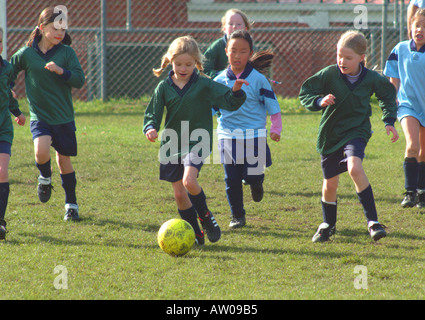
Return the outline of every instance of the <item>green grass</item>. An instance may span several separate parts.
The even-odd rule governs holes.
[[[34,165],[33,147],[28,123],[24,128],[15,126],[15,135],[9,172],[11,191],[6,217],[9,233],[6,241],[0,243],[1,266],[0,299],[271,299],[425,299],[424,241],[425,229],[423,210],[415,209],[402,209],[400,205],[404,183],[402,164],[405,142],[399,124],[400,140],[393,145],[385,133],[379,109],[375,103],[371,120],[375,132],[366,150],[365,169],[374,190],[380,221],[388,226],[388,237],[374,244],[366,232],[366,222],[352,182],[346,173],[340,177],[337,233],[332,243],[314,244],[310,240],[321,220],[320,202],[322,178],[319,156],[315,150],[316,135],[320,114],[305,112],[296,99],[280,101],[283,112],[283,135],[279,144],[269,140],[274,164],[266,171],[265,194],[262,203],[254,203],[250,198],[249,188],[245,187],[245,202],[247,214],[247,227],[233,231],[229,229],[229,207],[226,199],[222,167],[218,164],[204,165],[198,179],[208,198],[208,204],[222,228],[222,239],[217,243],[194,249],[184,257],[174,258],[163,253],[157,244],[157,232],[162,223],[178,216],[170,184],[158,179],[158,143],[149,143],[142,134],[143,112],[149,99],[136,100],[115,100],[107,102],[75,103],[79,154],[73,161],[78,180],[77,193],[82,219],[81,223],[67,223],[62,220],[64,212],[64,195],[56,165],[53,160],[53,184],[55,188],[50,201],[46,205],[39,202],[36,193],[37,171]],[[68,289],[55,289],[54,282],[58,274],[53,273],[57,266],[64,266],[68,273]],[[367,289],[355,289],[354,284],[358,264],[367,267]]]

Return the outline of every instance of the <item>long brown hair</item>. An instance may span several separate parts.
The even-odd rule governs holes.
[[[50,23],[53,23],[57,17],[61,15],[63,13],[60,9],[56,14],[55,12],[55,8],[56,7],[52,6],[44,9],[40,14],[37,25],[30,35],[30,36],[26,44],[29,47],[31,47],[35,38],[40,38],[41,40],[42,35],[40,31],[40,25],[46,25]],[[70,35],[66,32],[65,31],[65,36],[61,43],[67,45],[71,45],[72,41]]]

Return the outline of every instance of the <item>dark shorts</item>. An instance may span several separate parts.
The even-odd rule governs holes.
[[[332,153],[327,155],[321,155],[321,163],[323,175],[324,179],[329,179],[342,173],[347,171],[347,158],[353,156],[358,157],[363,160],[365,155],[364,151],[365,151],[366,144],[365,140],[360,138],[356,138],[347,142],[343,147]]]
[[[197,156],[193,157],[192,153],[178,159],[177,163],[160,163],[160,180],[164,180],[170,182],[175,182],[181,180],[183,177],[185,168],[189,166],[197,168],[198,174],[202,167],[204,162]]]
[[[42,121],[31,121],[30,127],[33,139],[34,140],[41,136],[50,136],[52,139],[52,147],[60,154],[66,156],[77,156],[77,142],[75,133],[76,129],[75,122],[73,121],[68,123],[57,125],[50,125]]]
[[[11,149],[12,145],[8,142],[4,141],[0,141],[0,153],[3,153],[11,155]]]

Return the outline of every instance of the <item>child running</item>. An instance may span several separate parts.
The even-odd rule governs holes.
[[[204,73],[213,78],[219,74],[223,70],[227,68],[228,64],[228,59],[225,50],[227,43],[227,41],[232,33],[237,30],[243,30],[250,31],[251,27],[251,24],[246,14],[238,9],[229,9],[221,19],[222,26],[222,30],[224,34],[223,38],[218,39],[212,43],[204,53],[205,58],[204,69]]]
[[[19,109],[18,101],[14,98],[10,89],[10,85],[14,77],[13,68],[9,63],[0,56],[0,240],[4,240],[7,232],[6,226],[5,215],[7,207],[10,190],[8,175],[8,168],[11,155],[11,148],[13,140],[13,126],[10,115],[11,112],[15,117],[15,120],[19,125],[24,126],[26,118]],[[0,27],[0,54],[3,50],[3,31]]]
[[[395,46],[388,59],[385,67],[384,74],[389,77],[398,92],[397,96],[398,100],[398,108],[397,115],[403,130],[406,141],[405,157],[403,166],[405,178],[405,196],[401,203],[402,207],[411,207],[416,206],[421,208],[425,207],[425,90],[425,17],[425,9],[420,8],[416,12],[412,19],[411,32],[411,40],[401,42]]]
[[[370,97],[375,93],[383,112],[383,120],[388,136],[392,133],[391,142],[398,141],[398,134],[394,126],[396,118],[396,93],[393,85],[383,76],[365,67],[365,56],[367,48],[367,41],[363,34],[357,31],[348,31],[341,36],[337,45],[337,64],[326,67],[305,81],[302,85],[300,92],[300,101],[309,111],[322,111],[317,143],[317,149],[321,156],[321,164],[324,177],[321,202],[324,222],[320,226],[311,241],[320,242],[328,241],[330,236],[335,234],[337,217],[337,191],[340,174],[347,171],[354,183],[359,201],[362,205],[367,221],[368,231],[372,239],[376,241],[386,236],[386,232],[383,226],[379,223],[372,188],[364,171],[362,164],[366,145],[371,136],[371,127],[370,118],[371,114]]]
[[[204,192],[197,180],[198,175],[205,159],[212,151],[212,130],[213,126],[211,108],[218,105],[229,110],[237,110],[245,101],[246,95],[241,88],[243,84],[248,85],[247,81],[241,79],[235,83],[232,90],[202,75],[202,56],[197,43],[190,35],[175,39],[162,59],[160,69],[153,69],[155,76],[159,76],[169,64],[173,66],[167,78],[158,84],[145,112],[143,132],[149,141],[154,142],[157,138],[163,116],[164,108],[166,108],[165,129],[161,139],[160,152],[160,180],[171,181],[177,206],[181,218],[189,222],[195,231],[197,244],[204,245],[204,234],[198,225],[197,216],[211,243],[219,240],[221,236],[221,230],[211,211],[208,209]]]
[[[77,180],[71,161],[71,156],[77,156],[77,142],[75,133],[76,129],[74,117],[74,110],[72,100],[72,88],[81,88],[85,81],[84,74],[74,50],[70,47],[71,39],[68,33],[58,25],[63,25],[63,20],[59,24],[59,19],[65,17],[62,11],[55,12],[55,7],[48,7],[41,12],[36,28],[32,32],[26,45],[13,55],[11,60],[16,76],[20,71],[25,71],[25,79],[26,93],[29,104],[32,137],[34,142],[35,164],[40,173],[38,180],[39,184],[37,189],[39,200],[44,203],[50,199],[52,186],[51,179],[52,173],[51,168],[50,149],[51,145],[56,151],[56,158],[62,182],[62,186],[65,191],[65,212],[64,220],[80,221],[79,210],[75,193]]]
[[[243,88],[246,92],[248,98],[239,110],[231,112],[226,110],[220,110],[217,120],[218,122],[217,130],[219,142],[219,149],[225,173],[226,193],[231,212],[230,228],[240,228],[246,224],[246,214],[243,202],[243,191],[242,182],[250,185],[252,198],[256,202],[262,201],[263,195],[264,167],[268,167],[272,164],[270,150],[267,144],[267,113],[270,114],[271,122],[270,138],[276,142],[280,141],[280,134],[282,129],[281,112],[279,104],[267,78],[263,75],[271,65],[273,54],[267,50],[253,54],[253,40],[247,31],[238,30],[232,33],[227,42],[226,51],[230,66],[216,77],[214,80],[231,88],[238,79],[245,79],[251,85]]]

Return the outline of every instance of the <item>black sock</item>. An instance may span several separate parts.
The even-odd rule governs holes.
[[[375,203],[373,192],[370,183],[369,186],[365,189],[359,193],[357,193],[359,200],[363,207],[364,213],[367,219],[367,221],[378,221],[377,213]]]
[[[4,220],[6,209],[7,207],[9,194],[10,190],[9,186],[9,182],[4,182],[6,183],[0,183],[0,220]]]
[[[418,167],[418,182],[417,189],[421,190],[425,190],[425,162],[419,162]]]
[[[405,176],[405,189],[408,191],[416,191],[416,190],[418,186],[418,175],[419,167],[416,158],[405,158],[404,164],[403,164]]]
[[[337,218],[337,202],[334,204],[327,203],[322,201],[321,200],[322,208],[323,219],[325,223],[329,224],[330,228],[331,227],[335,226]]]
[[[75,193],[77,183],[75,175],[75,170],[74,172],[67,174],[61,174],[62,186],[65,191],[65,203],[77,204],[76,195],[76,191]]]
[[[206,202],[206,197],[202,189],[201,188],[201,192],[197,195],[191,195],[189,192],[188,194],[191,201],[195,209],[198,213],[200,219],[202,220],[205,218],[205,214],[208,212],[208,208]]]
[[[50,158],[46,163],[42,164],[38,164],[37,161],[35,164],[38,169],[39,170],[42,177],[47,178],[51,177],[52,172],[51,169],[51,163]]]
[[[188,209],[184,210],[180,210],[180,208],[178,211],[182,219],[186,221],[191,225],[194,230],[196,235],[202,235],[202,233],[198,223],[197,214],[197,213],[194,207],[193,206]]]

